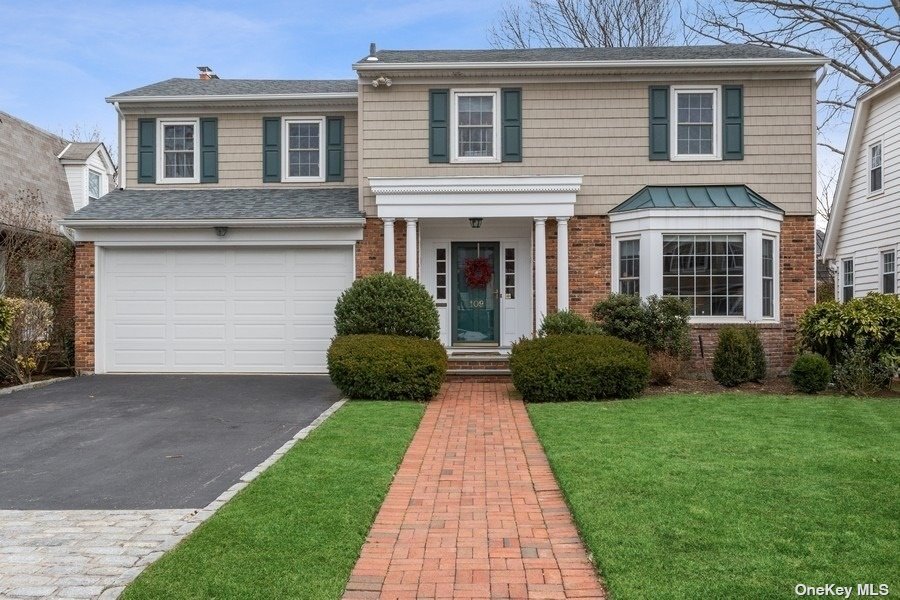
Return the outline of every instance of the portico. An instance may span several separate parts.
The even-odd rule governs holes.
[[[581,185],[581,176],[529,176],[518,177],[368,178],[376,198],[377,214],[384,226],[384,272],[395,272],[395,227],[405,226],[406,275],[422,282],[436,300],[441,317],[442,339],[448,347],[488,346],[507,347],[522,335],[530,335],[539,327],[548,310],[547,245],[546,241],[548,221],[555,221],[558,242],[556,266],[557,309],[567,309],[569,300],[568,221],[574,214],[575,199]]]

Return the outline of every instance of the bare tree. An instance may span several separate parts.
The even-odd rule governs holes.
[[[501,48],[529,48],[534,46],[557,47],[620,47],[661,46],[672,42],[674,35],[670,26],[672,0],[527,0],[520,3],[510,3],[504,6],[498,20],[489,30],[489,40],[493,46]]]
[[[900,49],[900,0],[714,0],[699,0],[696,7],[683,22],[688,30],[708,39],[726,43],[748,43],[827,57],[831,60],[831,67],[819,91],[819,127],[820,133],[836,122],[847,122],[857,97],[878,83],[897,68]],[[844,152],[837,144],[820,136],[819,145],[839,154]]]

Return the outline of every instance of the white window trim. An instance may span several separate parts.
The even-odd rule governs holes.
[[[849,261],[852,265],[852,269],[853,281],[850,285],[851,291],[850,299],[855,298],[855,289],[856,277],[855,260],[853,256],[849,257],[843,257],[840,259],[839,278],[838,295],[839,302],[844,303],[844,288],[847,287],[844,282],[845,268],[845,263]]]
[[[721,99],[721,86],[670,86],[670,155],[672,161],[712,161],[721,160],[722,134],[720,97]],[[712,139],[713,145],[713,153],[704,155],[692,154],[678,154],[678,110],[677,101],[679,93],[713,93],[712,107],[713,111],[712,125],[713,129]]]
[[[85,197],[90,201],[91,199],[97,199],[104,195],[103,174],[99,171],[93,168],[88,168],[87,171],[86,186],[86,190]],[[99,195],[95,198],[90,195],[90,179],[92,173],[98,177],[98,186],[99,188],[98,193]]]
[[[501,162],[500,107],[499,101],[500,95],[500,90],[496,88],[490,89],[457,89],[451,90],[450,138],[451,154],[451,163],[482,164]],[[469,96],[486,96],[491,95],[493,99],[493,155],[489,157],[460,157],[458,143],[458,98]]]
[[[614,255],[611,274],[611,278],[613,289],[613,293],[621,293],[620,276],[620,242],[638,240],[640,243],[642,236],[639,234],[624,234],[614,238],[614,244],[613,253]],[[638,273],[639,288],[642,289],[643,279],[643,245],[639,244],[639,274]]]
[[[865,179],[867,193],[865,194],[869,198],[874,198],[884,194],[885,186],[885,170],[884,165],[885,161],[884,150],[884,146],[881,139],[877,139],[872,141],[867,145]],[[876,190],[871,190],[871,176],[872,172],[871,157],[872,147],[879,146],[881,150],[881,161],[880,165],[881,173],[881,187]]]
[[[894,287],[895,289],[893,293],[895,295],[900,294],[900,286],[898,286],[898,249],[894,247],[883,247],[878,251],[879,271],[878,288],[879,293],[884,293],[884,277],[885,273],[884,264],[884,255],[890,253],[894,253]]]
[[[706,209],[682,209],[675,211],[664,209],[649,209],[611,215],[612,255],[612,280],[617,289],[618,283],[619,241],[641,237],[640,252],[641,261],[640,282],[641,297],[645,299],[652,295],[663,296],[662,256],[663,236],[683,234],[742,235],[744,242],[744,316],[692,316],[689,322],[697,324],[756,323],[780,323],[780,231],[783,218],[780,214],[762,210]],[[774,240],[774,317],[762,317],[762,241],[764,237]]]
[[[285,183],[303,183],[324,182],[326,178],[326,142],[325,137],[326,133],[325,126],[326,120],[324,116],[293,116],[282,118],[281,145],[281,170],[282,176],[281,181]],[[289,176],[289,125],[300,123],[316,123],[319,127],[319,176]]]
[[[174,184],[199,183],[200,179],[200,138],[199,118],[167,118],[157,120],[157,184]],[[191,178],[165,178],[165,169],[164,132],[164,127],[172,125],[192,125],[194,128],[194,176]]]

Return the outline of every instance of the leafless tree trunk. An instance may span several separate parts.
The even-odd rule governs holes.
[[[898,67],[900,48],[900,0],[756,0],[699,0],[697,6],[683,21],[688,30],[706,39],[727,43],[748,43],[824,56],[832,60],[828,74],[819,89],[819,131],[833,124],[848,121],[857,97],[878,83]],[[821,146],[839,154],[844,152],[838,145],[825,140],[819,140]]]
[[[666,45],[672,42],[674,36],[670,26],[671,0],[528,0],[520,3],[510,3],[504,7],[498,20],[489,31],[489,39],[493,46],[503,48],[529,48],[534,46],[555,47],[629,47]]]

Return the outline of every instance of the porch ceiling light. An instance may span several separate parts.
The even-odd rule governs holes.
[[[228,227],[224,226],[215,226],[214,229],[217,237],[224,237],[226,236],[228,231]]]
[[[469,222],[471,227],[477,229],[481,227],[483,222],[483,218],[469,218]]]

